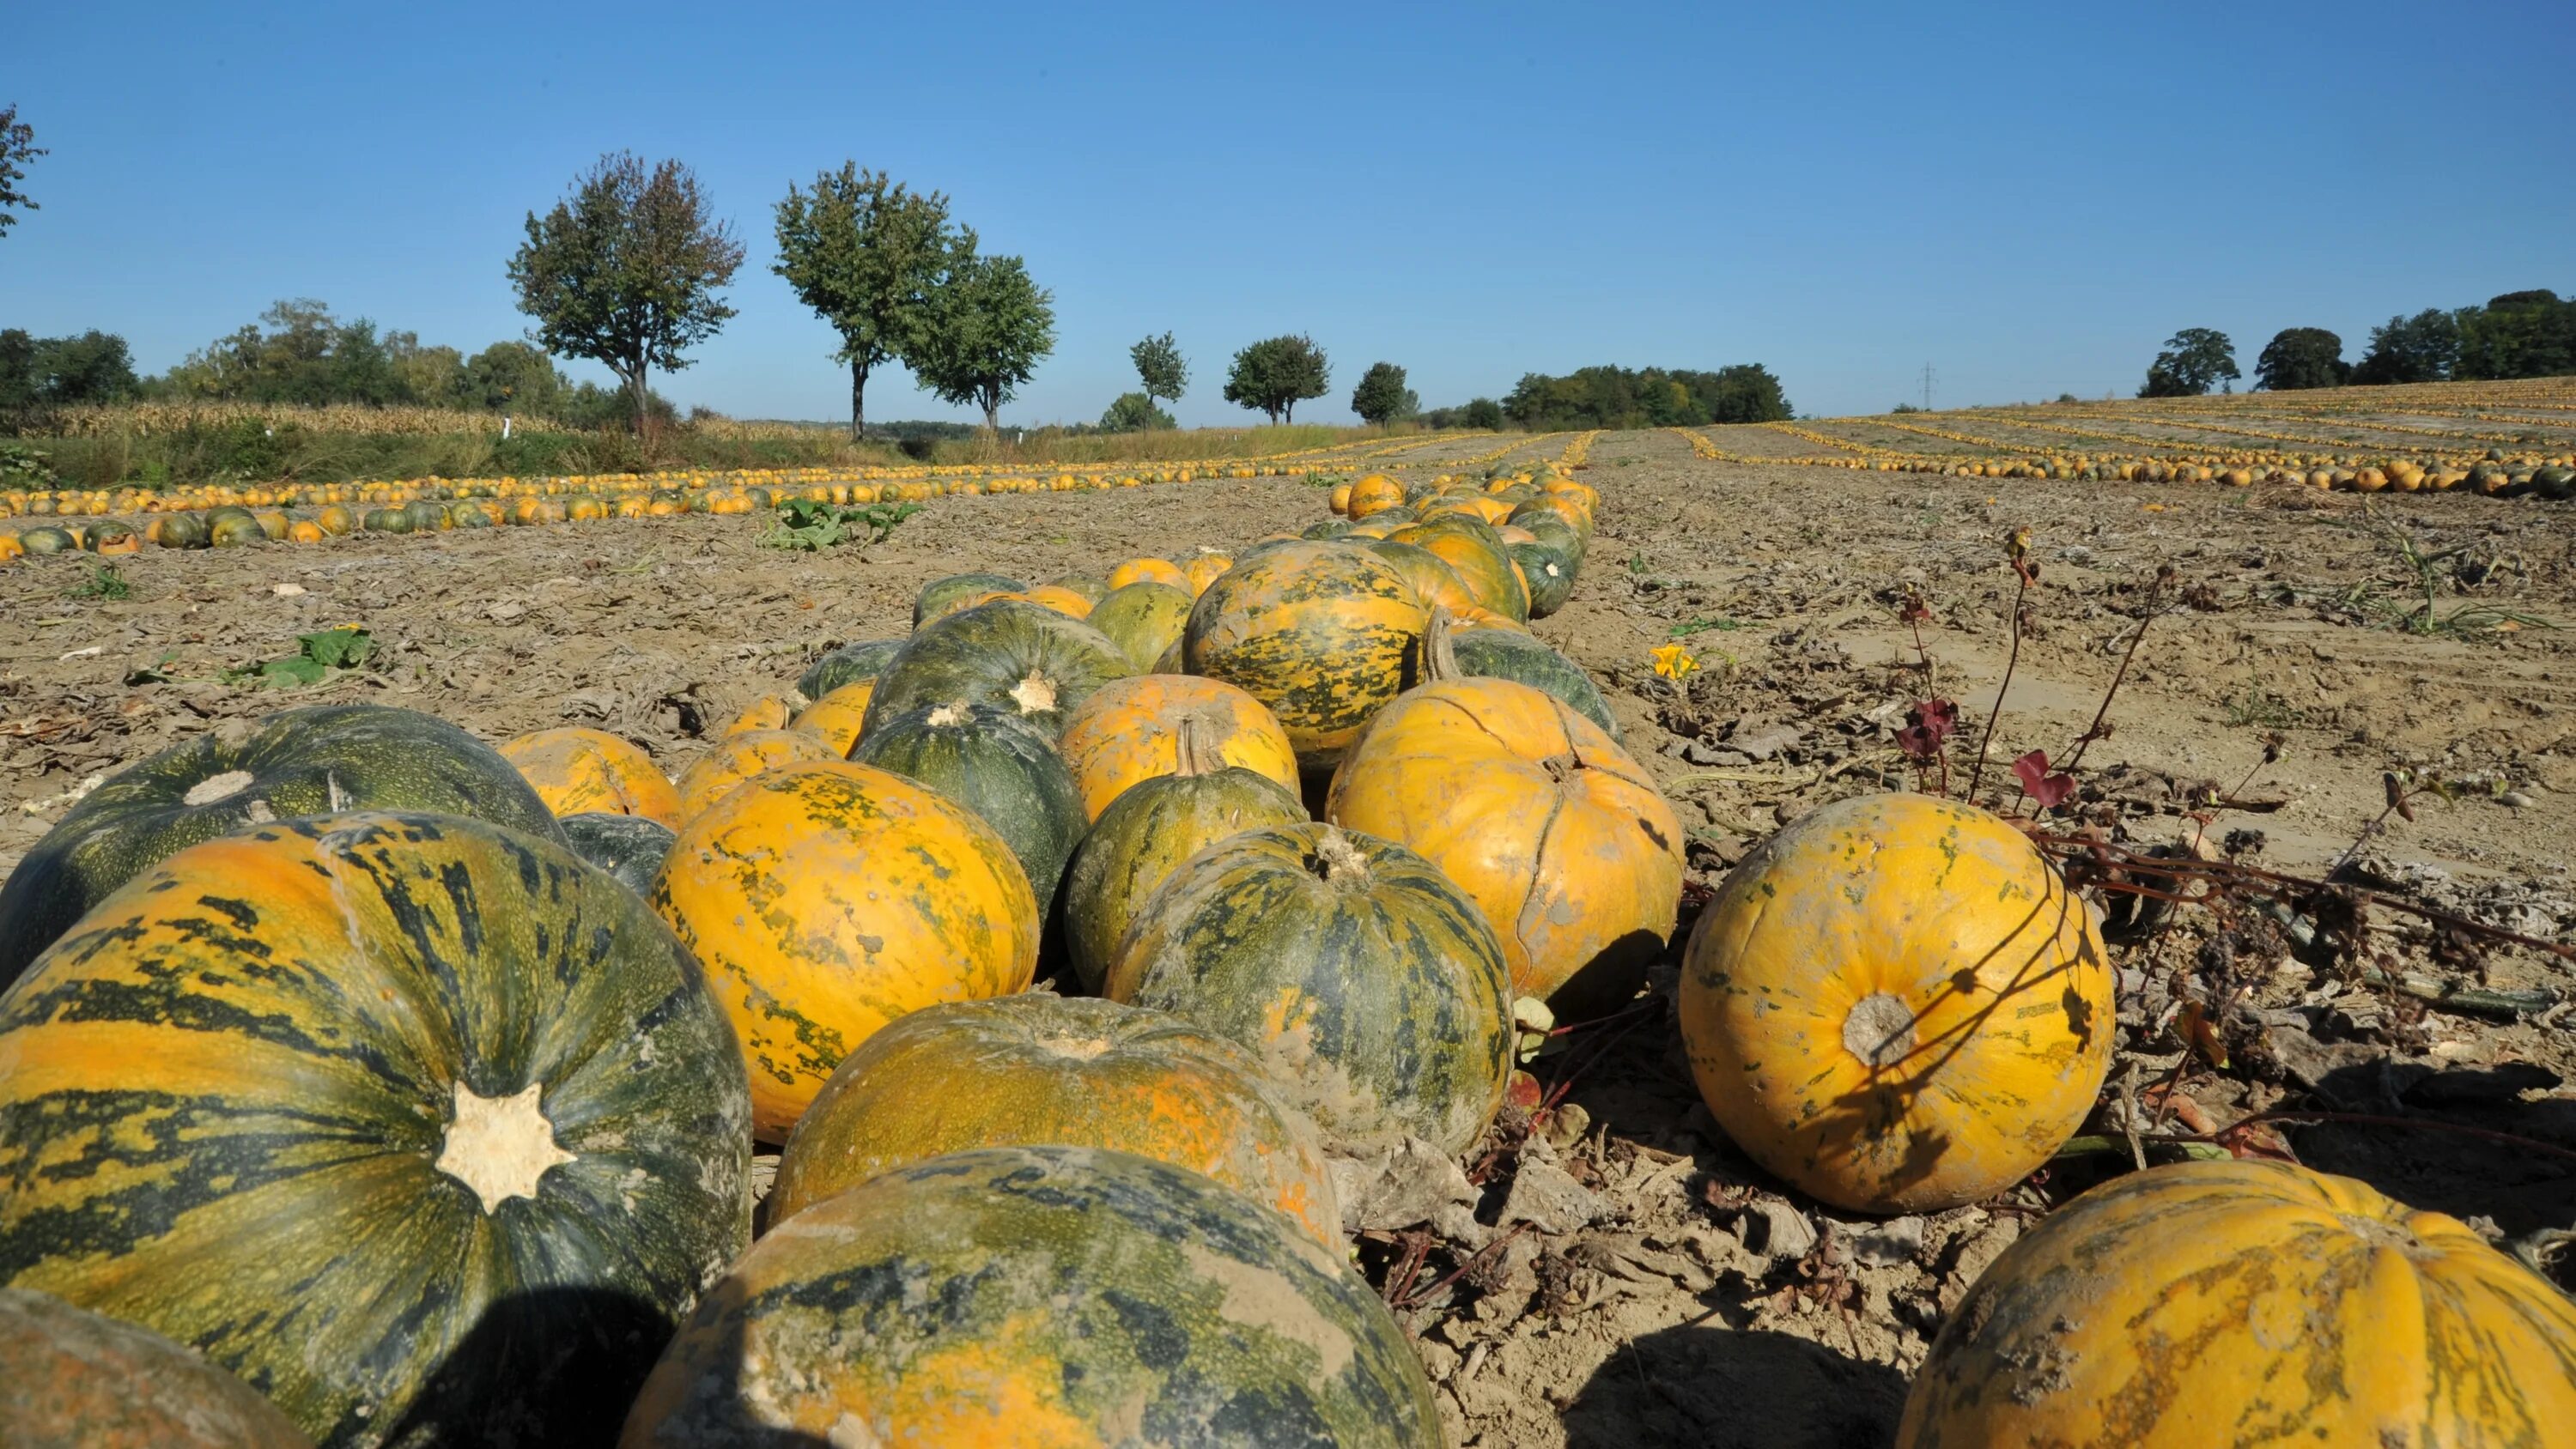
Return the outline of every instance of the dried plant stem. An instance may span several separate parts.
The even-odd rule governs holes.
[[[1987,756],[2002,706],[2017,667],[2018,655],[2022,640],[2022,606],[2028,590],[2030,579],[2028,573],[2017,570],[2017,588],[2011,610],[2011,640],[2007,664],[1978,746],[1974,767],[1966,798],[1972,806],[1977,800]]]

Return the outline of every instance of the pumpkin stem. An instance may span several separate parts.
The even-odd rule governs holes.
[[[1435,605],[1422,637],[1422,680],[1426,683],[1443,682],[1459,678],[1463,675],[1455,657],[1452,639],[1452,617],[1445,607]]]
[[[1873,1069],[1893,1068],[1901,1063],[1918,1045],[1914,1013],[1901,999],[1887,992],[1875,992],[1857,1001],[1847,1016],[1841,1037],[1847,1051]]]
[[[1357,845],[1335,826],[1326,823],[1317,842],[1315,853],[1316,873],[1328,883],[1355,888],[1365,886],[1369,881],[1371,873],[1367,858]]]
[[[182,804],[193,807],[201,807],[229,798],[254,783],[255,777],[248,771],[235,769],[204,778],[192,785],[182,797]]]
[[[1008,693],[1022,714],[1036,714],[1053,710],[1057,707],[1058,693],[1055,683],[1040,673],[1032,672],[1013,686]]]
[[[967,701],[960,699],[943,704],[933,709],[925,721],[932,726],[945,727],[960,724],[967,718],[969,706]]]
[[[1186,778],[1208,775],[1226,767],[1226,761],[1204,733],[1200,717],[1195,714],[1183,714],[1175,724],[1177,765],[1172,774]]]

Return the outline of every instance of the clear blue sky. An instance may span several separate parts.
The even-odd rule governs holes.
[[[1309,331],[1332,355],[1334,393],[1306,411],[1333,421],[1371,360],[1398,361],[1429,405],[1504,392],[1520,374],[1597,363],[1772,366],[1803,413],[1876,411],[1909,396],[1929,359],[1942,405],[2131,390],[2162,338],[2191,324],[2229,331],[2244,363],[2283,325],[2332,327],[2357,358],[2369,326],[2393,314],[2537,285],[2576,290],[2576,14],[2565,0],[2526,4],[1732,5],[1322,6],[829,5],[189,5],[31,0],[8,19],[0,87],[51,150],[25,183],[42,207],[0,240],[0,327],[119,330],[153,371],[291,295],[470,350],[524,330],[502,270],[523,221],[608,148],[693,163],[751,250],[730,295],[741,315],[663,390],[741,416],[846,417],[831,336],[771,273],[770,205],[788,185],[849,158],[948,194],[992,250],[1020,253],[1056,298],[1059,344],[1005,421],[1088,420],[1134,381],[1125,350],[1140,334],[1174,329],[1193,365],[1185,424],[1245,421],[1219,394],[1231,350],[1276,331]],[[881,373],[871,416],[965,416]]]

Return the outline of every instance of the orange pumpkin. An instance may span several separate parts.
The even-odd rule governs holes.
[[[991,1000],[929,1006],[886,1026],[845,1059],[802,1119],[784,1152],[767,1210],[774,1225],[821,1199],[891,1169],[948,1152],[995,1146],[1056,1145],[1113,1148],[1189,1168],[1292,1217],[1319,1241],[1338,1249],[1342,1243],[1337,1199],[1315,1127],[1267,1086],[1258,1060],[1238,1045],[1161,1011],[1033,991]]]
[[[800,712],[788,725],[789,730],[822,740],[841,756],[846,757],[855,745],[877,680],[870,678],[843,685],[830,691]]]
[[[1914,1383],[1896,1440],[1901,1449],[2044,1445],[2193,1449],[2216,1445],[2491,1446],[2561,1444],[2576,1425],[2576,1303],[2453,1218],[2392,1202],[2365,1184],[2280,1162],[2189,1162],[2117,1178],[2050,1214],[1992,1263],[1948,1321]]]
[[[1530,613],[1527,583],[1515,570],[1509,553],[1489,527],[1461,520],[1446,520],[1403,529],[1389,536],[1391,542],[1411,544],[1429,551],[1448,563],[1481,608],[1524,622]]]
[[[1333,824],[1400,842],[1434,863],[1476,902],[1501,941],[1515,996],[1552,1000],[1560,1016],[1580,1016],[1615,1007],[1632,996],[1675,926],[1684,866],[1681,824],[1648,773],[1591,721],[1542,690],[1506,679],[1464,677],[1448,654],[1445,630],[1435,623],[1428,681],[1379,712],[1335,773],[1324,812]]]
[[[1192,557],[1182,568],[1193,597],[1201,593],[1234,565],[1232,556],[1213,552],[1203,552]]]
[[[840,759],[825,741],[813,734],[783,730],[758,730],[725,738],[687,767],[677,779],[680,818],[685,821],[705,811],[735,787],[766,770],[794,763]]]
[[[1215,756],[1210,768],[1239,766],[1278,782],[1293,794],[1298,788],[1297,760],[1288,735],[1271,711],[1247,691],[1218,680],[1187,675],[1149,674],[1112,681],[1097,689],[1070,717],[1057,746],[1080,788],[1088,819],[1096,820],[1117,796],[1139,781],[1175,773],[1180,768],[1182,720],[1191,720],[1201,747]]]
[[[1124,561],[1111,569],[1106,580],[1108,588],[1112,590],[1137,582],[1155,582],[1186,590],[1191,588],[1190,580],[1183,569],[1161,558],[1141,557]]]
[[[727,738],[755,731],[783,730],[803,705],[801,697],[784,693],[771,692],[756,697],[723,728],[720,735]]]
[[[1039,937],[1038,903],[1007,843],[979,817],[921,785],[874,767],[836,760],[793,764],[768,771],[686,822],[648,897],[715,980],[751,1070],[754,1130],[766,1141],[781,1142],[845,1056],[891,1020],[928,1005],[1022,991],[1033,978]]]
[[[563,726],[521,734],[495,747],[519,771],[553,814],[561,816],[594,812],[638,816],[675,829],[681,820],[680,793],[641,747],[603,730]]]
[[[1416,544],[1385,539],[1371,539],[1357,544],[1393,565],[1426,606],[1435,612],[1444,610],[1455,617],[1471,612],[1492,613],[1444,558]]]
[[[1355,522],[1391,508],[1402,506],[1406,501],[1406,493],[1402,485],[1383,474],[1368,474],[1351,485],[1342,511]]]
[[[1344,515],[1348,512],[1352,486],[1348,484],[1336,484],[1331,487],[1328,497],[1328,507],[1334,515]]]
[[[1092,610],[1094,601],[1074,589],[1056,584],[1037,585],[1019,597],[1077,619],[1087,618]]]
[[[1222,576],[1197,600],[1182,642],[1183,660],[1190,673],[1235,683],[1271,709],[1288,735],[1302,765],[1319,768],[1335,764],[1370,716],[1400,691],[1427,618],[1425,606],[1392,565],[1359,546],[1337,543],[1282,544],[1246,560]]]
[[[1913,794],[1881,794],[1837,802],[1802,817],[1742,861],[1700,917],[1685,952],[1678,1011],[1694,1074],[1712,1115],[1742,1149],[1769,1170],[1825,1202],[1869,1212],[1931,1211],[1981,1199],[2009,1187],[2048,1160],[2089,1112],[2111,1059],[2112,975],[2089,911],[2029,840],[1998,818],[1970,806]]]

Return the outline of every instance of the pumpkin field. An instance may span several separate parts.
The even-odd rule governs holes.
[[[1603,432],[1389,434],[1269,458],[15,492],[0,525],[0,1441],[225,1444],[1813,1446],[2569,1445],[2576,1426],[2576,382],[2557,378]]]

